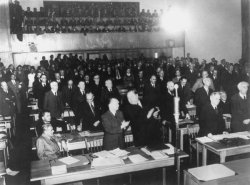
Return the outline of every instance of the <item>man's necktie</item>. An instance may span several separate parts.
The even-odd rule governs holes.
[[[93,114],[95,115],[94,107],[92,103],[90,103],[90,107],[91,109]]]
[[[57,96],[57,92],[55,92],[55,96]]]
[[[214,109],[216,113],[217,114],[218,114],[218,110],[216,106]]]

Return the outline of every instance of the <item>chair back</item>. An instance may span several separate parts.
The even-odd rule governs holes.
[[[89,136],[91,137],[86,137],[85,140],[88,153],[93,153],[98,152],[103,150],[103,136]]]

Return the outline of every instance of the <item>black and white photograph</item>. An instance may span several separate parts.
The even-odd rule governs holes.
[[[0,0],[0,185],[160,185],[243,185],[250,184],[250,0]]]

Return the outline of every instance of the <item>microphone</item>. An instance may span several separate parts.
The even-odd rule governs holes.
[[[178,91],[179,85],[177,84],[175,84],[174,87],[176,95],[177,98],[178,96]]]
[[[177,126],[179,122],[179,114],[180,116],[179,108],[179,104],[180,98],[178,96],[178,91],[177,91],[179,87],[179,85],[177,84],[175,84],[174,87],[176,95],[174,98],[174,115]]]

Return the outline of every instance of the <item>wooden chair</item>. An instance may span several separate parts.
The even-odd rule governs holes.
[[[225,127],[227,131],[230,131],[231,129],[231,115],[226,116],[226,115],[227,114],[223,115],[223,118],[225,122]]]
[[[129,135],[125,135],[125,145],[126,147],[130,147],[134,145],[133,140],[133,135],[131,134],[127,134]]]
[[[88,153],[93,153],[98,152],[103,150],[103,136],[95,136],[91,137],[86,137],[85,140]]]
[[[189,145],[190,161],[191,162],[193,158],[193,152],[197,152],[196,153],[197,166],[199,163],[199,154],[201,151],[202,150],[197,150],[197,144],[196,140],[195,140],[198,135],[199,131],[199,125],[198,127],[196,123],[195,125],[187,125],[187,130]],[[199,149],[201,148],[200,146]]]
[[[90,154],[93,153],[98,152],[103,150],[103,136],[93,136],[91,137],[87,137],[85,138],[87,150],[89,154],[90,152]],[[98,177],[97,179],[97,185],[101,184],[100,183],[100,179]]]

